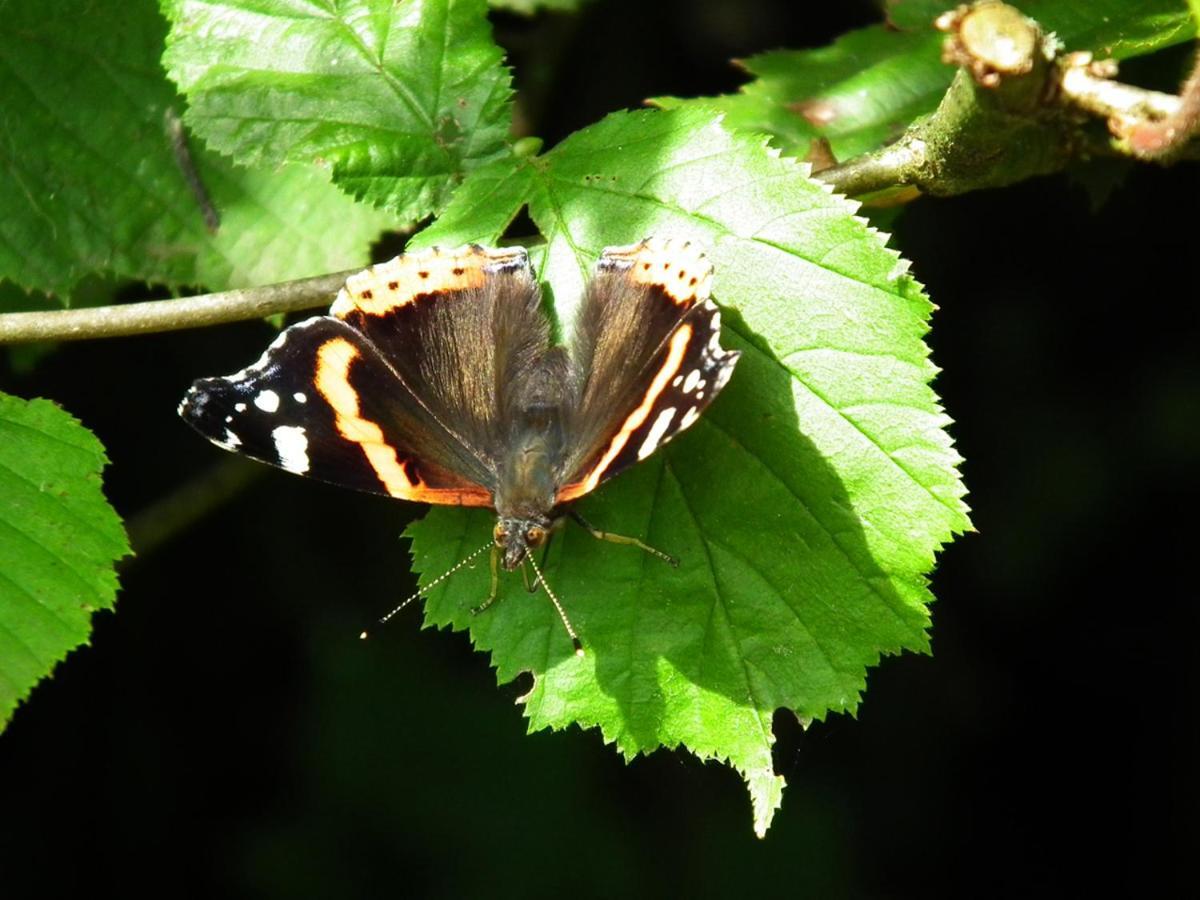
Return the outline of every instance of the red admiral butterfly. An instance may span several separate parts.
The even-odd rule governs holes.
[[[693,423],[727,382],[740,355],[719,346],[720,312],[709,299],[712,265],[692,242],[650,238],[635,245],[604,249],[582,300],[569,346],[555,346],[526,249],[469,247],[411,252],[349,277],[327,315],[311,318],[285,329],[256,363],[231,376],[196,380],[179,407],[181,416],[215,444],[295,473],[400,499],[496,509],[494,540],[467,559],[492,546],[492,594],[485,606],[495,598],[498,556],[510,572],[529,558],[539,582],[546,584],[530,549],[544,544],[552,527],[570,514],[596,536],[631,543],[673,562],[670,557],[636,540],[597,532],[564,506],[642,459]],[[547,584],[549,594],[579,650],[575,632]]]

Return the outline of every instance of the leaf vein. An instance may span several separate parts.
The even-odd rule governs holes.
[[[435,124],[429,114],[421,105],[418,99],[401,79],[395,77],[385,66],[382,59],[376,60],[358,33],[343,17],[340,11],[335,11],[335,20],[347,34],[351,41],[358,50],[361,57],[378,72],[384,83],[389,87],[396,98],[419,120],[433,133]]]
[[[720,606],[723,619],[735,652],[733,654],[741,668],[747,692],[752,704],[755,719],[763,739],[763,746],[769,754],[772,741],[770,729],[764,722],[764,717],[772,715],[773,711],[763,711],[758,700],[745,657],[741,650],[739,641],[726,605],[724,595],[718,583],[717,571],[709,546],[709,539],[693,510],[682,482],[672,469],[669,458],[663,461],[663,471],[669,470],[678,490],[683,504],[704,548],[708,564],[705,570],[709,574],[714,594],[713,607]]]
[[[894,605],[891,597],[876,586],[875,580],[880,574],[886,577],[886,573],[865,571],[857,560],[846,551],[831,528],[813,513],[806,500],[792,487],[790,483],[776,472],[773,467],[743,444],[735,434],[726,428],[714,416],[708,416],[707,422],[721,432],[749,458],[758,463],[767,474],[800,504],[809,518],[823,530],[829,539],[830,543],[858,574],[863,582],[878,596],[898,620],[907,624],[906,620]]]

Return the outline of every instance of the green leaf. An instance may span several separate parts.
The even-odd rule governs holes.
[[[1018,5],[1022,12],[1039,22],[1046,31],[1055,34],[1068,51],[1088,50],[1100,57],[1109,57],[1119,60],[1145,55],[1195,38],[1197,31],[1196,24],[1179,0],[1141,0],[1133,4],[1125,0],[1039,0]]]
[[[787,153],[804,157],[814,137],[827,137],[837,160],[846,160],[893,141],[914,119],[934,111],[956,70],[940,61],[944,35],[932,28],[933,19],[954,4],[903,1],[889,6],[889,18],[899,29],[878,25],[847,33],[828,46],[812,50],[770,52],[753,57],[741,64],[754,79],[736,94],[688,99],[660,97],[652,101],[663,108],[701,108],[723,111],[729,127],[768,134]],[[1193,38],[1197,27],[1177,0],[1155,0],[1134,4],[1121,0],[1088,1],[1030,0],[1018,8],[1056,34],[1068,50],[1086,50],[1120,59],[1147,53]]]
[[[334,182],[357,197],[392,208],[403,218],[415,220],[441,208],[464,173],[509,151],[506,142],[511,121],[509,72],[502,64],[502,51],[492,42],[485,0],[350,0],[336,4],[298,4],[281,0],[169,0],[165,5],[173,24],[164,60],[171,75],[190,100],[187,121],[215,147],[247,165],[323,161],[332,166]]]
[[[539,164],[536,159],[524,160],[511,157],[499,160],[478,170],[469,177],[444,212],[429,226],[410,239],[408,247],[427,247],[437,244],[452,245],[475,241],[487,244],[495,244],[524,206],[533,188],[535,173]]]
[[[754,79],[737,94],[690,100],[662,97],[652,101],[663,108],[708,108],[724,112],[729,127],[770,134],[785,151],[804,156],[812,139],[820,135],[828,139],[836,159],[848,159],[895,139],[915,118],[933,110],[949,84],[953,70],[940,61],[941,35],[931,30],[898,33],[877,26],[846,33],[828,47],[802,51],[774,51],[752,57],[741,64]]]
[[[207,227],[199,201],[189,187],[169,133],[167,110],[182,107],[158,65],[167,28],[151,0],[124,3],[119,16],[102,4],[73,0],[48,4],[19,0],[3,5],[7,39],[0,41],[0,83],[4,84],[5,115],[0,116],[0,273],[24,288],[54,293],[63,304],[82,275],[96,271],[175,286],[202,285],[217,289],[297,278],[367,263],[370,241],[391,222],[388,216],[355,204],[334,188],[320,171],[293,165],[277,171],[245,171],[190,140],[190,156],[221,220],[215,235]]]
[[[501,682],[533,673],[524,708],[531,729],[594,726],[626,756],[681,744],[703,758],[725,759],[746,778],[760,835],[779,803],[783,783],[771,767],[772,714],[787,708],[806,720],[856,710],[869,667],[884,653],[927,649],[927,579],[937,548],[969,526],[946,417],[928,383],[936,372],[923,341],[932,307],[895,253],[854,214],[854,205],[805,177],[806,167],[767,148],[762,138],[727,132],[709,112],[622,112],[576,134],[546,155],[469,177],[444,217],[413,244],[493,239],[524,202],[547,243],[534,257],[566,322],[600,249],[653,234],[691,237],[705,244],[716,268],[714,295],[725,309],[723,344],[744,354],[725,392],[695,426],[671,445],[579,502],[579,510],[599,528],[638,537],[682,559],[677,571],[632,548],[598,542],[571,524],[551,544],[545,573],[579,630],[588,654],[578,659],[548,599],[526,594],[518,578],[502,577],[503,600],[478,617],[468,612],[488,594],[488,567],[480,563],[428,590],[427,622],[469,629],[477,647],[490,651]],[[437,508],[409,529],[417,569],[434,577],[489,540],[491,523],[487,512]]]
[[[93,611],[113,608],[117,586],[114,562],[131,552],[120,520],[102,494],[100,474],[107,461],[101,442],[75,419],[48,400],[27,401],[0,393],[0,516],[0,726],[6,724],[17,704],[69,651],[88,640]]]

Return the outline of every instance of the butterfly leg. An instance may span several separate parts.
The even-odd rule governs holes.
[[[493,544],[490,557],[490,574],[491,578],[489,596],[484,602],[470,610],[472,615],[478,615],[487,609],[496,601],[498,594],[499,570],[500,548]]]
[[[567,514],[594,538],[615,543],[635,546],[648,553],[666,562],[673,567],[678,567],[679,561],[674,557],[645,543],[634,537],[616,534],[599,530],[593,526],[577,512],[573,510],[568,510]]]

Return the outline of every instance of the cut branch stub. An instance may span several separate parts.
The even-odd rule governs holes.
[[[943,47],[942,59],[969,72],[978,84],[986,88],[1000,88],[1007,85],[1029,106],[1039,103],[1044,95],[1027,87],[1031,84],[1040,85],[1044,83],[1049,61],[1054,57],[1054,48],[1046,43],[1040,25],[1011,6],[996,0],[986,0],[970,6],[962,6],[939,17],[934,26],[947,34]]]

